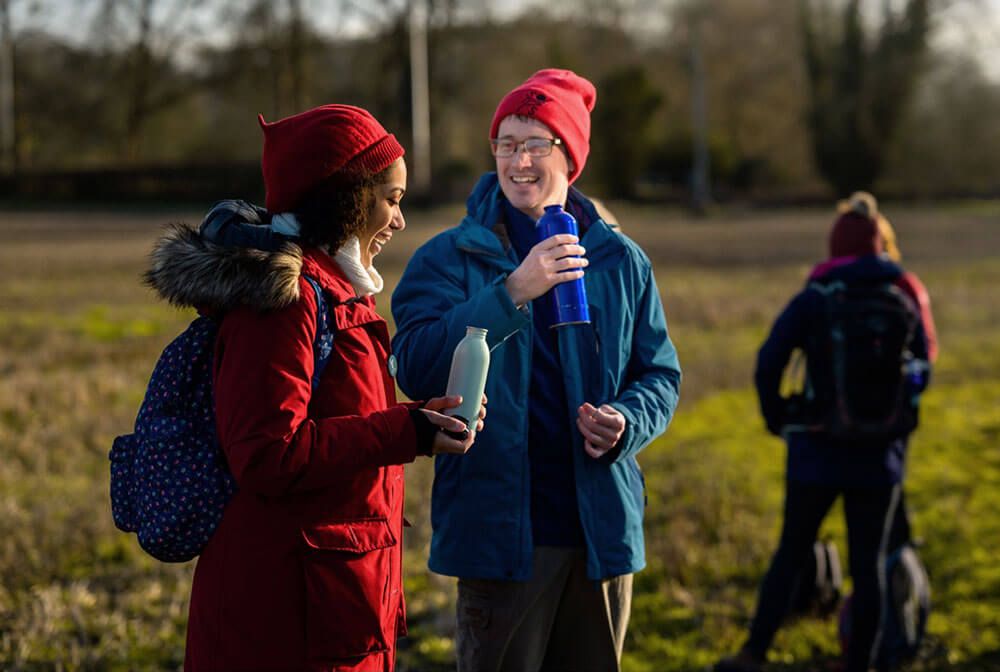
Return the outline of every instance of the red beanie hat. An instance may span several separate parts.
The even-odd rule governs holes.
[[[839,216],[836,220],[831,231],[829,239],[830,257],[853,256],[859,256],[882,253],[882,246],[877,223],[875,219],[854,211],[849,211]]]
[[[261,114],[257,117],[265,136],[261,163],[266,190],[266,208],[275,213],[291,210],[311,188],[335,173],[342,172],[370,175],[382,171],[403,155],[404,149],[367,110],[348,105],[328,104],[267,124]]]
[[[573,168],[568,177],[572,184],[584,167],[589,151],[590,125],[590,112],[596,103],[596,90],[592,83],[568,70],[545,69],[537,72],[503,98],[496,110],[490,128],[490,139],[496,138],[499,126],[503,119],[512,115],[524,116],[535,119],[547,125],[562,142],[573,164]]]

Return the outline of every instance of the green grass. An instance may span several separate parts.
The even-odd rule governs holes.
[[[3,213],[0,254],[0,670],[168,670],[181,668],[192,563],[166,566],[144,555],[132,538],[113,529],[108,502],[108,450],[114,436],[130,430],[150,371],[161,349],[192,317],[157,302],[138,280],[158,223],[195,216],[180,214]],[[755,353],[773,318],[803,280],[813,260],[822,256],[829,213],[808,211],[720,212],[705,220],[689,220],[681,212],[613,205],[627,233],[636,238],[652,258],[684,372],[682,401],[671,429],[639,456],[648,486],[647,569],[636,577],[633,614],[624,663],[629,672],[700,670],[739,645],[780,527],[784,446],[763,430],[750,384]],[[1000,671],[1000,564],[995,559],[1000,530],[1000,306],[1000,236],[996,236],[996,201],[892,212],[908,264],[931,289],[942,351],[910,451],[907,491],[933,587],[934,608],[927,642],[913,670]],[[406,574],[411,637],[402,644],[399,669],[432,672],[453,669],[454,582],[428,572],[430,461],[409,466]],[[838,654],[834,622],[804,619],[782,630],[771,654],[773,670],[824,670]],[[378,260],[390,289],[412,247],[458,217],[453,209],[408,214],[409,229]],[[842,514],[837,506],[822,528],[847,555]]]

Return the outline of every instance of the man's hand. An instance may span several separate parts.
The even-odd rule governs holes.
[[[605,403],[598,408],[586,402],[578,408],[577,426],[585,440],[584,449],[588,455],[595,459],[599,458],[615,447],[623,434],[626,426],[626,419],[617,409]]]
[[[451,416],[444,415],[441,411],[459,406],[462,402],[462,396],[450,396],[434,398],[426,402],[420,410],[435,425],[441,430],[435,436],[432,446],[432,454],[448,453],[453,454],[465,454],[474,442],[476,434],[483,429],[486,412],[487,396],[483,395],[481,408],[474,432],[470,432],[468,427],[460,420]]]
[[[535,245],[517,268],[506,279],[505,286],[514,304],[519,307],[542,295],[557,284],[581,278],[584,274],[582,269],[588,265],[589,261],[581,256],[587,251],[578,244],[578,237],[571,234],[557,234],[546,239]]]

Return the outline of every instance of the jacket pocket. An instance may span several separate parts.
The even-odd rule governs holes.
[[[587,371],[585,400],[597,405],[611,401],[616,398],[615,380],[623,369],[617,359],[620,354],[619,349],[623,347],[622,342],[628,340],[622,336],[608,331],[609,325],[605,324],[605,317],[601,306],[591,303],[588,308],[590,313],[591,323],[588,328],[582,331],[584,341],[580,355]]]
[[[307,658],[312,662],[359,657],[389,649],[397,613],[397,605],[390,598],[398,581],[392,574],[395,564],[392,559],[397,540],[385,517],[312,526],[301,530],[305,548],[303,556]]]

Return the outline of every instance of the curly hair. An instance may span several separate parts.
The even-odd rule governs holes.
[[[388,181],[391,166],[375,174],[335,173],[309,190],[292,210],[301,224],[300,237],[305,244],[327,248],[331,253],[337,250],[351,237],[361,233],[375,205],[375,187]]]

